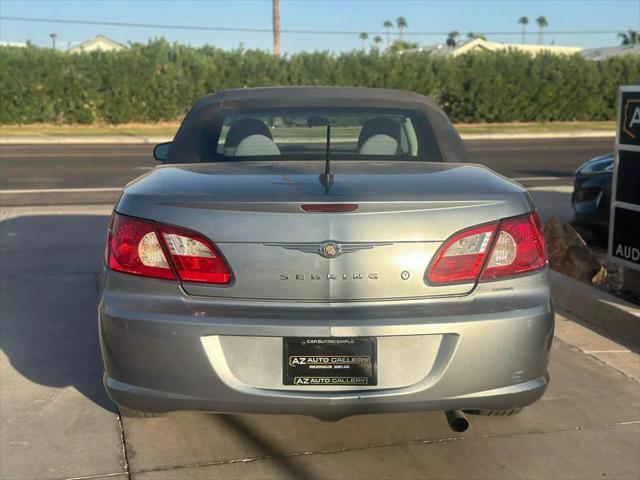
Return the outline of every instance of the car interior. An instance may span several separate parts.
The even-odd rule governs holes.
[[[331,123],[329,119],[322,117],[308,117],[304,124],[283,127],[274,124],[271,128],[264,120],[257,118],[242,118],[234,120],[227,126],[223,126],[218,143],[218,153],[226,157],[252,157],[314,154],[323,154],[326,147],[326,127]],[[354,154],[365,156],[396,156],[415,155],[417,148],[417,140],[413,131],[408,132],[404,123],[391,117],[374,117],[363,121],[360,125],[341,126],[338,120],[331,130],[339,134],[332,136],[331,150],[337,154]],[[287,131],[274,140],[274,132],[279,133],[280,130]],[[354,132],[351,138],[345,137],[344,131]],[[276,123],[271,119],[271,123]]]

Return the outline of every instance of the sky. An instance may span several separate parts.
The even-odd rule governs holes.
[[[516,21],[522,16],[529,17],[527,43],[538,43],[536,17],[544,14],[549,24],[547,31],[640,30],[640,0],[416,0],[412,1],[356,0],[280,0],[283,53],[291,54],[300,51],[327,50],[337,52],[363,48],[357,32],[380,32],[383,22],[403,15],[409,26],[405,34],[405,40],[425,45],[443,43],[447,35],[411,35],[418,32],[519,32],[522,28]],[[215,27],[271,29],[271,0],[130,1],[74,0],[0,0],[0,17],[21,17]],[[28,40],[40,46],[51,46],[50,33],[56,32],[58,47],[62,49],[99,34],[120,42],[147,42],[150,38],[163,37],[169,41],[199,46],[207,44],[226,49],[243,48],[271,50],[272,34],[268,32],[230,32],[67,24],[37,23],[0,19],[0,41],[24,42]],[[621,42],[614,33],[565,34],[547,33],[544,42],[588,48],[617,45]],[[344,35],[286,33],[286,29],[305,30],[344,30],[356,32]],[[521,41],[521,35],[488,35],[489,40],[517,43]]]

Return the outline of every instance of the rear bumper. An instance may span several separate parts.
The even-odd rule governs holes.
[[[505,409],[530,405],[542,396],[548,384],[547,370],[554,322],[546,271],[525,277],[482,285],[466,298],[414,300],[410,302],[373,302],[353,304],[290,304],[259,302],[253,304],[197,298],[184,294],[176,284],[107,272],[99,310],[101,344],[105,368],[105,388],[114,402],[133,409],[155,412],[194,410],[227,413],[305,414],[322,418],[339,418],[355,414],[460,409]],[[282,340],[284,336],[317,337],[377,337],[379,384],[374,387],[299,387],[282,385]]]
[[[384,395],[348,393],[337,395],[291,395],[239,392],[220,386],[216,398],[198,398],[126,384],[105,376],[104,383],[108,394],[115,403],[138,410],[154,412],[168,412],[178,410],[193,410],[218,413],[237,413],[306,415],[329,420],[363,414],[414,412],[420,411],[473,410],[503,410],[530,405],[539,399],[544,393],[550,378],[546,375],[519,385],[482,392],[477,392],[464,397],[435,399],[424,392]]]

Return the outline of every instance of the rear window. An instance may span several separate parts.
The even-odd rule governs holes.
[[[315,108],[271,109],[244,109],[229,111],[218,111],[214,117],[207,132],[201,161],[294,160],[310,160],[325,159],[328,144],[331,160],[382,159],[443,161],[432,131],[424,114],[416,110],[378,109]]]

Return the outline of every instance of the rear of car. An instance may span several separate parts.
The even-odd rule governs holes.
[[[178,133],[164,165],[128,185],[116,206],[109,230],[99,317],[107,392],[118,405],[145,412],[193,410],[227,413],[282,413],[334,418],[363,413],[438,410],[510,411],[536,401],[546,390],[548,357],[554,329],[543,238],[537,214],[528,194],[521,187],[483,167],[468,164],[463,144],[437,106],[421,104],[421,97],[348,89],[282,89],[275,91],[233,92],[195,106]]]

